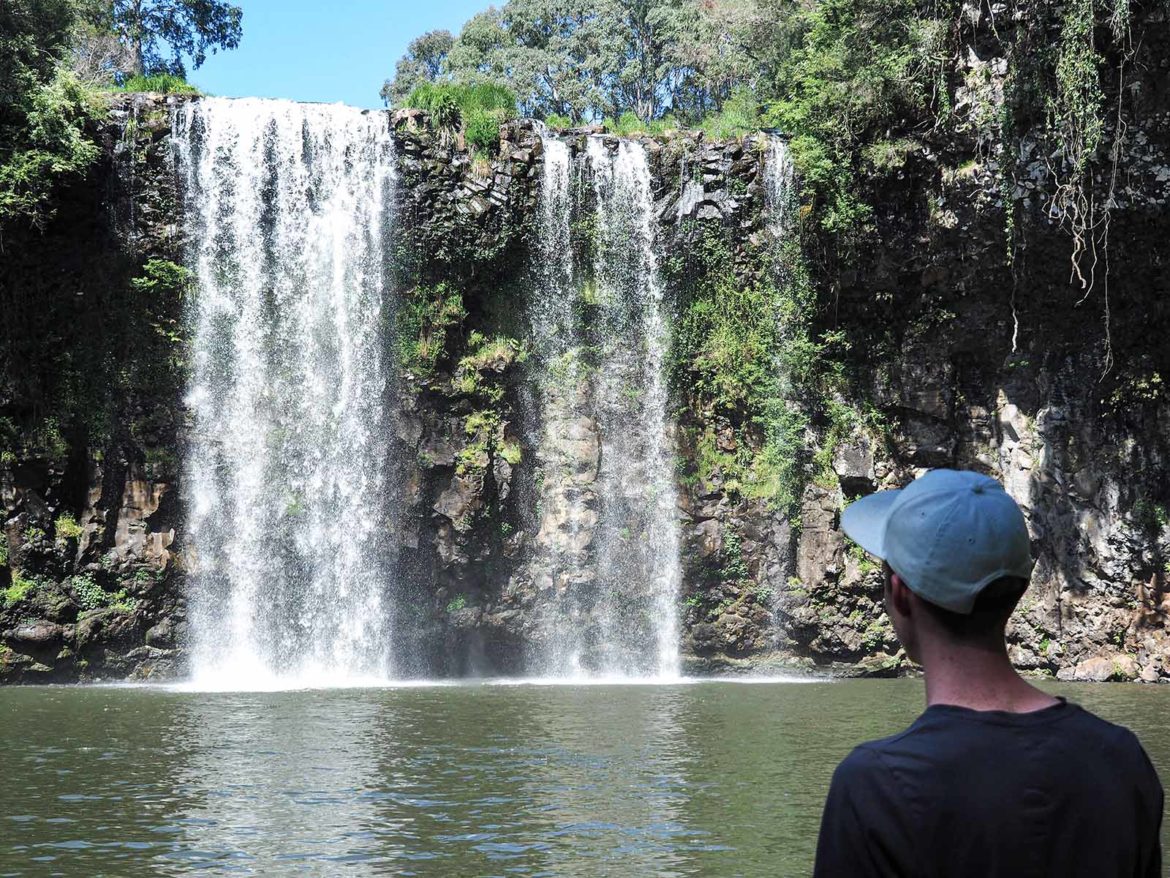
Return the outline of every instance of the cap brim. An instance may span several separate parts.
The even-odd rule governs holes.
[[[841,518],[841,526],[847,536],[859,545],[867,552],[883,560],[885,556],[883,541],[890,510],[894,502],[901,493],[900,489],[879,492],[862,498],[849,505],[843,512]]]

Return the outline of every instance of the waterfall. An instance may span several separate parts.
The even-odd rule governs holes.
[[[766,148],[764,164],[764,178],[765,214],[769,229],[775,241],[780,242],[790,232],[793,202],[796,196],[795,185],[795,171],[786,139],[773,135],[759,135],[765,138]]]
[[[795,180],[795,168],[786,140],[775,135],[761,134],[765,144],[763,172],[764,188],[764,216],[770,240],[772,271],[777,288],[781,289],[791,283],[782,250],[792,234],[797,195]],[[777,384],[777,398],[786,400],[791,398],[791,382],[778,351],[774,367]],[[792,335],[789,323],[801,318],[786,309],[780,309],[777,314],[778,338],[781,345],[789,343]]]
[[[177,163],[185,194],[190,260],[198,285],[192,305],[193,375],[188,401],[193,417],[186,472],[192,586],[188,608],[194,678],[246,686],[277,678],[336,682],[385,677],[391,673],[392,607],[386,598],[393,559],[389,555],[387,489],[386,259],[394,180],[393,151],[386,115],[342,107],[262,100],[201,99],[177,109],[174,124]]]
[[[543,476],[536,584],[552,606],[543,623],[545,648],[540,670],[551,675],[673,676],[678,674],[679,529],[664,361],[669,342],[662,283],[657,263],[651,178],[644,147],[632,142],[589,138],[585,154],[573,168],[566,144],[545,136],[538,282],[531,308],[545,426],[539,456]],[[575,266],[568,234],[573,216],[587,229],[591,250]],[[575,169],[583,185],[572,186]]]
[[[534,272],[534,294],[530,297],[529,316],[536,356],[533,365],[540,407],[538,463],[540,467],[540,513],[535,576],[538,588],[552,599],[551,612],[541,618],[541,628],[548,647],[534,660],[535,670],[548,675],[582,675],[584,629],[588,624],[589,601],[595,579],[591,553],[597,521],[598,498],[596,488],[600,447],[596,421],[592,418],[587,364],[583,360],[584,342],[579,319],[580,292],[575,271],[570,227],[573,204],[574,171],[568,145],[544,134],[538,234]]]

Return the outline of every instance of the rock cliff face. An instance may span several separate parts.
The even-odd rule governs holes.
[[[846,545],[837,523],[844,502],[938,466],[972,467],[998,476],[1026,510],[1039,564],[1009,635],[1017,665],[1069,679],[1169,679],[1170,440],[1165,386],[1170,216],[1170,110],[1164,86],[1169,52],[1166,22],[1153,18],[1147,25],[1126,118],[1129,129],[1097,283],[1088,293],[1069,281],[1070,238],[1051,211],[1051,186],[1041,156],[1023,163],[1012,198],[1020,244],[1008,265],[1002,188],[994,154],[975,136],[909,155],[871,190],[880,241],[835,262],[810,253],[820,294],[808,323],[836,335],[847,381],[834,403],[871,413],[845,434],[810,423],[803,452],[826,465],[807,468],[794,515],[737,487],[717,465],[688,478],[708,442],[725,455],[759,452],[757,439],[694,402],[687,387],[675,387],[683,575],[682,650],[691,671],[783,663],[892,674],[901,666],[873,564]],[[9,366],[0,393],[5,445],[0,468],[4,536],[0,564],[0,679],[17,682],[175,675],[183,672],[185,543],[179,490],[185,446],[183,296],[181,203],[170,160],[168,99],[139,96],[119,99],[101,133],[107,156],[65,199],[47,231],[6,238],[0,278],[6,307],[53,301],[46,318],[58,324],[23,367]],[[544,158],[540,132],[525,120],[504,126],[499,156],[479,160],[412,110],[386,115],[397,147],[401,193],[395,245],[396,294],[404,313],[425,315],[396,329],[398,348],[425,336],[427,357],[404,356],[393,418],[401,495],[395,498],[400,612],[408,613],[417,674],[518,673],[531,653],[542,603],[541,553],[569,557],[587,550],[604,445],[594,420],[574,413],[553,424],[554,443],[540,445],[525,337]],[[756,139],[719,143],[683,134],[646,139],[661,252],[689,254],[714,230],[732,243],[731,265],[750,283],[769,235],[764,182],[765,156]],[[973,102],[1001,68],[992,50],[973,47],[967,65]],[[33,434],[43,399],[73,415]],[[584,150],[585,133],[567,133],[570,150]],[[46,375],[72,376],[52,388]]]
[[[860,432],[840,443],[832,459],[839,486],[809,490],[803,505],[798,574],[807,596],[787,605],[796,638],[814,659],[867,660],[894,647],[887,630],[872,627],[879,586],[866,560],[848,551],[834,528],[840,503],[857,494],[898,483],[927,467],[959,465],[999,477],[1027,513],[1037,565],[1030,588],[1008,634],[1015,664],[1069,679],[1166,679],[1170,647],[1167,635],[1167,399],[1164,392],[1166,307],[1165,241],[1170,230],[1170,113],[1164,86],[1170,37],[1163,9],[1150,8],[1133,25],[1143,36],[1120,82],[1121,57],[1110,57],[1104,90],[1127,95],[1107,137],[1118,145],[1116,182],[1109,157],[1101,155],[1092,187],[1101,205],[1095,250],[1082,264],[1096,273],[1091,287],[1072,271],[1071,221],[1059,206],[1048,144],[1027,128],[1020,137],[1013,185],[1005,186],[998,132],[974,124],[981,107],[1002,105],[1006,64],[1004,44],[983,21],[986,39],[969,47],[956,92],[961,134],[911,157],[868,193],[878,210],[878,243],[834,271],[832,325],[845,329],[858,365],[857,395],[885,415],[884,435]],[[1014,247],[1006,234],[1009,211],[1015,219]]]
[[[181,257],[176,185],[169,158],[169,113],[161,100],[136,98],[119,101],[97,135],[105,150],[87,180],[64,193],[57,217],[44,232],[12,230],[4,237],[0,273],[5,328],[11,354],[0,388],[0,423],[6,435],[0,458],[0,506],[4,512],[0,545],[0,679],[22,682],[171,675],[186,626],[181,567],[174,552],[181,543],[181,512],[177,494],[183,431],[183,355],[179,337],[185,279],[170,270]]]

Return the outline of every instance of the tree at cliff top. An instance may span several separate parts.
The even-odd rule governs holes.
[[[241,34],[241,8],[216,0],[3,0],[0,4],[0,227],[21,219],[41,228],[52,213],[52,192],[59,182],[80,175],[97,156],[97,146],[85,135],[85,120],[102,112],[104,105],[92,88],[124,81],[133,74],[156,73],[184,74],[186,58],[198,68],[209,51],[237,47]]]
[[[41,226],[52,212],[48,203],[55,182],[81,173],[97,155],[97,147],[83,134],[84,119],[95,110],[91,97],[65,65],[75,22],[75,8],[69,0],[5,0],[0,6],[0,227],[19,218]]]
[[[81,0],[83,19],[90,25],[92,36],[113,35],[128,52],[129,68],[114,71],[119,77],[168,73],[182,76],[186,74],[185,59],[189,59],[194,68],[200,67],[209,51],[237,48],[242,35],[242,11],[240,7],[218,0]]]
[[[381,91],[382,98],[389,105],[400,105],[415,88],[426,83],[436,81],[441,73],[444,61],[454,42],[452,34],[446,30],[435,30],[426,33],[410,42],[405,55],[397,62],[394,79],[386,81]]]
[[[801,19],[798,0],[509,0],[502,7],[489,9],[469,19],[456,40],[443,30],[429,33],[411,43],[406,56],[398,62],[395,79],[386,83],[381,93],[388,104],[400,104],[420,81],[491,82],[506,85],[517,93],[521,113],[541,117],[555,116],[577,122],[632,114],[644,122],[673,114],[691,122],[719,109],[738,88],[756,89],[792,45]]]

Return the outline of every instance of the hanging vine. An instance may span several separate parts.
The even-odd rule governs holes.
[[[1055,67],[1055,87],[1046,104],[1046,134],[1059,145],[1054,159],[1049,159],[1049,173],[1056,185],[1049,211],[1072,236],[1070,283],[1077,283],[1084,292],[1078,304],[1083,303],[1098,285],[1098,266],[1104,269],[1100,279],[1104,308],[1105,334],[1104,373],[1108,373],[1113,365],[1109,292],[1109,269],[1108,246],[1110,219],[1127,128],[1122,115],[1125,69],[1132,53],[1130,26],[1132,13],[1130,0],[1071,0],[1064,8]],[[1106,58],[1098,42],[1098,10],[1103,13],[1112,44],[1122,52],[1117,71],[1117,89],[1111,133],[1107,126],[1107,99],[1101,81]],[[1094,164],[1110,132],[1108,187],[1101,193],[1094,184]]]
[[[1021,250],[1016,198],[1020,162],[1029,151],[1023,147],[1025,132],[1036,128],[1015,118],[1019,112],[1027,119],[1029,107],[1042,106],[1041,142],[1047,145],[1046,167],[1054,188],[1047,212],[1072,238],[1069,281],[1081,289],[1080,305],[1097,289],[1103,296],[1105,340],[1104,374],[1113,366],[1109,288],[1109,227],[1127,130],[1122,111],[1126,68],[1133,54],[1131,35],[1132,0],[1070,0],[1061,7],[1035,11],[1037,26],[1007,41],[996,31],[1007,60],[1004,109],[1000,132],[1001,186],[1004,206],[1008,264],[1013,273],[1013,352],[1016,348],[1019,326],[1015,311],[1016,260]],[[1119,54],[1116,71],[1116,92],[1107,96],[1103,83],[1108,48]],[[1108,161],[1107,174],[1100,174],[1103,151]],[[1052,43],[1050,27],[1057,29],[1059,38]]]
[[[1065,7],[1061,38],[1055,69],[1055,90],[1047,102],[1047,130],[1059,145],[1056,160],[1049,160],[1049,171],[1057,187],[1049,210],[1073,236],[1070,281],[1075,278],[1087,295],[1093,286],[1098,257],[1096,232],[1101,219],[1094,193],[1091,162],[1100,147],[1104,134],[1104,96],[1100,81],[1101,58],[1095,43],[1095,0],[1072,0]]]

